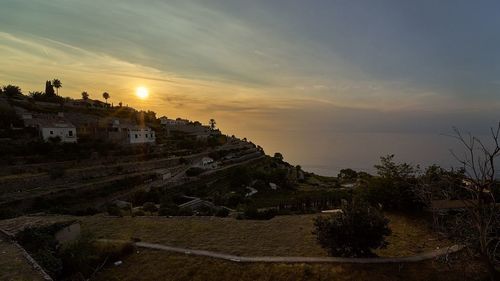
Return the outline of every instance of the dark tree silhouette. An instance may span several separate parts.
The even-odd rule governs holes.
[[[317,235],[317,240],[322,247],[328,251],[330,255],[348,257],[360,257],[373,256],[372,249],[382,248],[387,245],[384,237],[391,233],[388,224],[389,221],[376,209],[361,202],[354,202],[342,207],[342,212],[329,217],[321,216],[317,217],[314,222],[315,229],[313,233]]]
[[[62,87],[62,84],[60,80],[56,78],[57,79],[53,79],[52,81],[52,85],[55,89],[56,87],[57,94],[58,96],[58,89]]]
[[[283,161],[284,158],[282,154],[278,152],[277,151],[274,155],[274,159],[281,161]]]
[[[215,130],[216,126],[216,122],[215,119],[210,119],[209,123],[211,130]]]
[[[106,105],[107,103],[107,101],[110,97],[109,93],[105,92],[102,94],[102,95],[105,100],[106,100]]]
[[[52,84],[51,81],[46,81],[45,90],[45,94],[48,96],[54,96],[55,94],[55,92]]]
[[[82,99],[84,100],[88,100],[89,98],[89,94],[85,91],[84,91],[80,94],[82,95]]]
[[[460,155],[452,151],[453,155],[462,166],[464,172],[467,179],[465,185],[449,185],[449,189],[445,191],[462,200],[467,207],[463,216],[455,219],[457,223],[456,230],[464,241],[464,244],[469,245],[477,252],[488,269],[491,280],[500,280],[500,273],[497,268],[500,263],[500,208],[497,204],[495,194],[498,189],[497,172],[496,163],[500,157],[500,121],[495,128],[491,128],[491,143],[484,142],[471,134],[464,135],[456,128],[454,128],[455,135],[454,136],[462,145],[464,149],[464,153]]]
[[[13,97],[17,95],[21,95],[22,93],[21,89],[17,86],[13,85],[7,85],[2,88],[2,92],[9,97]]]

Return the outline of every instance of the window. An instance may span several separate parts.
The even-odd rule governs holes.
[[[148,134],[145,134],[146,139],[148,136]]]
[[[73,132],[71,129],[69,132],[68,130],[68,134],[71,138],[73,136]]]
[[[135,136],[136,140],[138,137],[138,135],[136,133]]]
[[[50,134],[51,135],[55,134],[54,133],[51,129]]]

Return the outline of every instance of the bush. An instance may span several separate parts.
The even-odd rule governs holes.
[[[145,214],[143,211],[139,210],[137,212],[136,210],[133,214],[133,216],[144,216]]]
[[[313,233],[317,235],[317,240],[322,247],[328,251],[330,255],[334,256],[351,257],[365,257],[375,255],[370,251],[373,249],[381,248],[386,246],[385,236],[389,235],[391,232],[388,226],[388,221],[378,210],[363,203],[353,203],[342,208],[343,213],[333,215],[329,217],[321,216],[316,218],[314,223],[315,229]]]
[[[176,215],[181,216],[192,216],[193,214],[193,210],[189,208],[180,208],[177,213]]]
[[[374,177],[368,181],[366,185],[362,186],[356,191],[355,196],[360,200],[368,202],[373,205],[380,204],[386,209],[407,212],[412,212],[421,210],[425,205],[416,193],[414,182],[405,180],[386,178]]]
[[[278,211],[274,208],[261,211],[257,210],[257,209],[252,207],[248,207],[244,212],[242,217],[238,217],[241,219],[258,220],[269,220],[275,217],[278,213]]]
[[[122,211],[117,206],[113,205],[110,205],[107,207],[107,211],[109,215],[114,216],[120,216],[121,218],[122,214]]]
[[[195,211],[197,211],[197,215],[202,216],[212,216],[215,212],[213,208],[208,206],[201,206]]]
[[[60,250],[60,256],[63,262],[63,275],[70,278],[64,278],[64,280],[81,280],[82,276],[87,277],[91,276],[95,270],[97,268],[106,261],[107,262],[113,262],[133,253],[135,248],[131,242],[100,242],[95,240],[93,236],[85,232],[79,239],[71,243],[65,244]]]
[[[167,203],[163,203],[160,205],[159,214],[161,216],[176,216],[179,212],[179,207],[175,204],[171,202],[165,202]]]
[[[226,208],[220,208],[215,212],[215,216],[220,217],[227,217],[229,215],[230,211]]]
[[[190,177],[198,176],[200,174],[204,171],[202,168],[196,167],[192,167],[190,168],[186,171],[186,175]]]
[[[142,211],[149,212],[150,214],[157,211],[158,211],[158,209],[154,203],[152,202],[146,202],[145,204],[144,202],[142,209],[144,210]]]

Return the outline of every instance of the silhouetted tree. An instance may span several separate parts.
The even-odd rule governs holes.
[[[17,95],[21,95],[22,93],[21,89],[18,86],[12,85],[9,84],[9,85],[3,87],[2,92],[9,97],[13,97]]]
[[[52,81],[52,85],[55,89],[56,87],[57,94],[58,96],[58,89],[62,87],[62,84],[60,80],[56,78],[57,79],[53,79]]]
[[[338,177],[339,179],[352,180],[356,179],[358,175],[357,172],[352,169],[348,168],[344,169],[341,169],[339,175],[338,173]]]
[[[122,107],[123,103],[122,105],[122,102],[119,102],[119,107]]]
[[[45,95],[46,95],[50,97],[51,96],[55,96],[55,92],[52,84],[51,81],[46,81],[45,90]]]
[[[466,177],[465,184],[450,184],[445,192],[462,200],[466,207],[466,212],[461,216],[457,216],[453,219],[455,222],[455,231],[463,241],[465,245],[468,245],[477,252],[488,269],[491,280],[500,280],[500,273],[497,268],[500,263],[500,208],[496,202],[495,194],[498,188],[496,163],[500,155],[500,121],[496,128],[491,128],[491,144],[490,146],[471,134],[463,135],[458,129],[454,128],[455,135],[453,136],[462,144],[465,153],[461,155],[452,152],[457,161],[461,164]]]
[[[209,123],[211,130],[215,130],[216,126],[216,122],[215,119],[210,119]]]
[[[274,159],[281,161],[283,161],[284,158],[282,154],[278,152],[277,151],[274,155]]]
[[[88,100],[89,98],[89,94],[85,91],[84,91],[80,94],[82,95],[82,99],[84,100]]]
[[[102,96],[103,96],[103,97],[106,101],[106,105],[107,103],[107,101],[110,97],[109,93],[105,92],[104,92]]]

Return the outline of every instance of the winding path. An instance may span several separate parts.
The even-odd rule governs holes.
[[[166,251],[198,256],[203,256],[236,262],[247,263],[259,262],[272,263],[347,263],[370,264],[399,263],[404,263],[417,262],[431,259],[457,252],[464,248],[463,246],[456,245],[433,251],[412,256],[405,257],[379,258],[353,258],[331,257],[298,257],[276,256],[239,256],[203,250],[196,250],[192,249],[169,246],[158,244],[142,242],[135,242],[136,247],[158,250]]]

